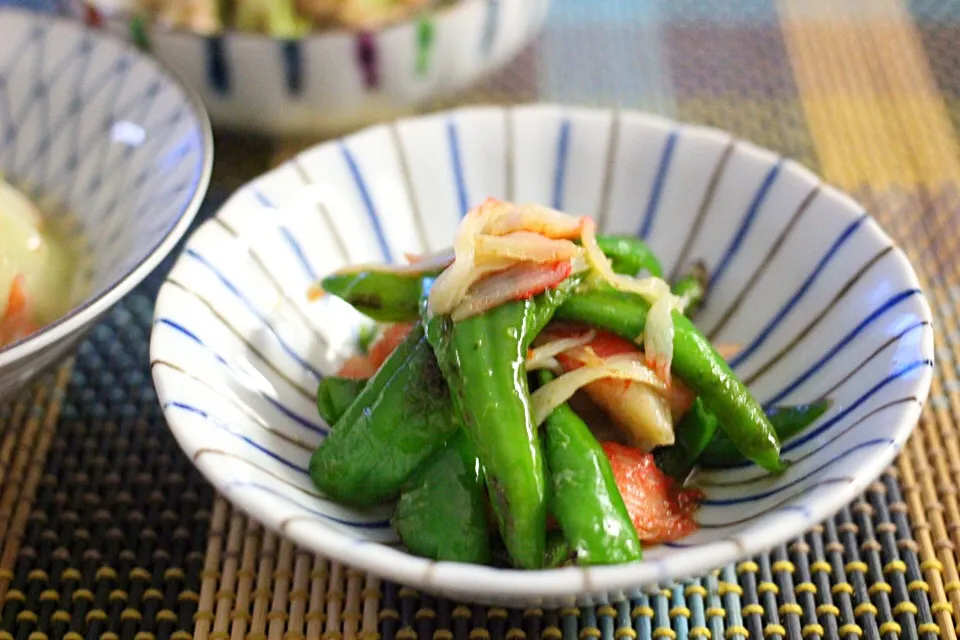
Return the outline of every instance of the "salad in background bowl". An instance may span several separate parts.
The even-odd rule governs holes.
[[[114,32],[130,39],[168,65],[200,94],[216,127],[277,136],[325,136],[412,112],[425,103],[462,90],[511,60],[539,32],[547,17],[551,0],[235,0],[219,3],[208,0],[157,0],[148,2],[97,0],[98,21]]]
[[[85,242],[83,234],[68,215],[44,215],[38,205],[0,177],[0,348],[27,337],[44,326],[55,321],[72,307],[84,293],[89,275],[82,262]]]
[[[260,34],[279,39],[291,39],[303,37],[310,33],[342,27],[352,29],[378,29],[411,16],[422,10],[452,4],[456,0],[124,0],[120,2],[97,0],[96,7],[111,14],[122,12],[173,29],[185,30],[204,35],[217,35],[229,30]]]

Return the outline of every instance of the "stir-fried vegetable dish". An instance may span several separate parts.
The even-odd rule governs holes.
[[[653,252],[636,237],[597,236],[594,221],[534,205],[519,206],[490,199],[463,217],[452,250],[410,258],[406,266],[355,265],[326,277],[310,294],[337,296],[382,325],[381,336],[365,352],[346,361],[338,375],[321,381],[317,407],[332,431],[311,458],[310,473],[317,486],[335,501],[361,507],[396,501],[393,525],[410,552],[434,559],[538,569],[573,563],[592,566],[640,560],[642,544],[670,542],[696,531],[695,513],[702,495],[687,483],[696,466],[725,466],[749,460],[776,475],[786,470],[779,445],[824,413],[827,402],[765,411],[723,359],[737,347],[711,344],[689,317],[707,295],[705,270],[700,265],[670,287]]]
[[[232,29],[286,39],[301,37],[313,31],[340,26],[359,29],[374,29],[399,21],[428,6],[440,4],[439,0],[128,0],[124,5],[128,12],[145,15],[168,27],[189,30],[200,34],[211,35]],[[96,4],[106,11],[115,9],[115,2],[100,0]]]
[[[24,338],[41,327],[57,319],[70,308],[76,297],[78,282],[76,264],[69,238],[54,231],[35,205],[5,181],[0,178],[0,348]]]

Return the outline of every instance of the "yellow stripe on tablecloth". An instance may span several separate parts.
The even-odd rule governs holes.
[[[899,238],[920,272],[921,280],[941,284],[925,287],[935,303],[946,298],[941,285],[957,278],[956,253],[949,251],[949,234],[956,234],[953,208],[938,202],[938,196],[960,185],[960,146],[944,101],[935,82],[916,29],[905,7],[896,0],[871,0],[869,13],[843,14],[837,4],[826,0],[779,0],[785,40],[823,176],[843,189],[864,194],[875,215]],[[956,638],[947,602],[960,600],[960,594],[943,589],[944,581],[952,585],[958,579],[953,549],[958,541],[956,527],[960,522],[960,508],[955,495],[937,495],[936,486],[953,486],[952,470],[960,461],[951,433],[953,419],[926,407],[922,427],[908,445],[908,454],[899,458],[905,496],[913,524],[935,614],[945,637]],[[941,368],[933,385],[936,395],[957,378],[953,371]],[[945,451],[950,464],[928,455],[930,451]],[[943,330],[952,331],[956,322],[950,318]],[[951,406],[959,400],[951,393]],[[918,219],[907,219],[915,211]]]
[[[870,16],[846,17],[828,0],[780,0],[784,36],[811,133],[826,177],[846,189],[854,189],[866,183],[878,189],[920,184],[935,187],[960,178],[960,147],[944,101],[934,81],[913,24],[903,7],[893,0],[876,0]]]

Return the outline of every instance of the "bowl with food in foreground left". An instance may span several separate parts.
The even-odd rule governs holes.
[[[315,147],[241,189],[192,238],[159,294],[151,347],[154,379],[167,420],[183,449],[226,497],[268,526],[331,558],[395,581],[451,598],[513,607],[589,604],[633,596],[638,589],[752,556],[803,532],[853,499],[891,462],[914,426],[931,381],[934,343],[929,308],[908,260],[859,205],[795,163],[721,132],[639,113],[535,105],[512,108],[471,108],[383,125]]]
[[[212,141],[206,116],[199,102],[155,62],[116,38],[93,32],[74,22],[15,10],[0,10],[0,91],[6,106],[0,118],[3,143],[0,153],[0,399],[8,396],[48,366],[61,360],[101,315],[139,283],[174,247],[191,222],[206,189],[212,162]]]

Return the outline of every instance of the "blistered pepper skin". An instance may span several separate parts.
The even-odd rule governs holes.
[[[428,336],[449,388],[456,414],[486,473],[488,491],[501,536],[516,567],[531,569],[540,568],[544,560],[547,489],[540,438],[532,417],[526,369],[527,353],[533,340],[551,320],[557,308],[579,283],[579,277],[574,276],[536,298],[514,301],[455,323],[447,316],[432,316],[425,301],[422,307]]]
[[[401,540],[412,553],[435,560],[484,564],[491,563],[490,530],[486,506],[484,473],[471,443],[463,434],[459,434],[438,454],[413,476],[399,497],[392,522]]]
[[[536,302],[531,299],[506,304],[479,315],[455,323],[448,317],[433,317],[428,322],[427,333],[448,384],[456,412],[487,474],[488,490],[501,533],[509,554],[516,566],[527,569],[541,568],[544,555],[546,520],[546,484],[542,453],[530,410],[525,362],[533,328]]]
[[[491,561],[490,539],[485,498],[484,474],[472,447],[463,434],[456,434],[447,446],[415,472],[405,485],[397,502],[392,523],[402,541],[411,553],[435,560],[487,564]],[[321,382],[317,400],[321,415],[328,424],[335,425],[367,384],[365,380],[328,377]]]
[[[418,325],[389,357],[352,403],[311,458],[309,472],[315,484],[332,499],[353,506],[371,506],[395,499],[410,476],[442,448],[458,429],[449,395],[432,350],[424,335],[422,327]]]

